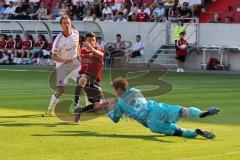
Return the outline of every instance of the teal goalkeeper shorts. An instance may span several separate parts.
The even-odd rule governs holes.
[[[177,121],[181,118],[182,106],[175,105],[171,105],[164,103],[157,103],[154,101],[149,101],[148,104],[151,109],[149,112],[147,121],[147,125],[152,132],[157,133],[168,135],[174,135],[175,131],[178,130],[179,130],[179,128],[176,124]]]

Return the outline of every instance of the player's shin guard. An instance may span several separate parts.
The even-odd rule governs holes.
[[[188,118],[189,117],[192,118],[190,117],[199,118],[202,112],[200,109],[193,107],[189,107],[191,108],[188,108],[186,113]]]

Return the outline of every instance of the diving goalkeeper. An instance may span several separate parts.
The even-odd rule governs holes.
[[[191,130],[180,128],[177,124],[178,120],[185,117],[193,118],[205,118],[217,114],[219,111],[219,109],[214,107],[211,108],[206,111],[201,111],[200,109],[193,107],[188,108],[176,105],[171,105],[164,103],[158,103],[152,100],[146,100],[144,96],[142,95],[141,91],[135,88],[130,88],[127,80],[121,77],[118,77],[113,82],[113,86],[116,96],[117,94],[118,99],[114,109],[109,112],[108,115],[112,120],[112,121],[116,123],[119,121],[123,114],[125,114],[129,117],[137,121],[144,126],[150,129],[152,132],[162,134],[169,136],[176,136],[194,138],[198,136],[202,136],[209,139],[212,139],[216,136],[211,132],[200,129]]]

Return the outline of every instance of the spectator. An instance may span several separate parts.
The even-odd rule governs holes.
[[[123,67],[127,67],[128,64],[131,58],[140,57],[138,56],[143,56],[144,52],[144,44],[141,40],[141,36],[139,35],[137,35],[136,38],[136,42],[133,48],[133,50],[129,50],[128,54],[126,54],[126,58],[127,56],[125,64],[124,63]]]
[[[38,19],[40,20],[45,19],[47,19],[48,11],[46,7],[45,8],[43,1],[42,3],[41,1],[40,6],[36,13],[38,15]]]
[[[104,4],[104,8],[102,10],[102,16],[105,17],[106,17],[107,14],[111,14],[112,16],[113,11],[112,13],[112,9],[107,5],[109,4],[105,2]]]
[[[105,3],[108,3],[109,6],[114,6],[115,4],[115,0],[104,0]]]
[[[17,7],[16,8],[14,18],[17,19],[21,19],[19,20],[23,19],[26,19],[27,17],[25,8],[23,2],[19,2]]]
[[[125,55],[125,51],[124,51],[126,48],[125,44],[121,39],[121,34],[117,34],[116,37],[116,42],[112,44],[109,46],[107,46],[108,52],[109,50],[110,58],[108,62],[108,65],[113,64],[114,58],[114,57],[119,56],[123,56]]]
[[[177,67],[177,72],[184,72],[183,68],[184,66],[185,59],[187,54],[187,50],[188,44],[186,40],[184,39],[185,33],[186,32],[182,32],[178,35],[180,35],[180,39],[177,41],[177,45],[178,49],[176,53],[177,56],[176,57],[177,61],[178,60],[177,64],[178,68]]]
[[[15,7],[12,0],[11,2],[10,0],[9,5],[6,9],[4,13],[5,14],[5,18],[8,19],[13,19],[15,13],[16,7],[16,5]]]
[[[150,20],[152,22],[160,22],[162,20],[158,17],[158,13],[156,12],[154,12],[151,17]]]
[[[173,18],[178,17],[178,12],[175,6],[171,7],[170,7],[168,12],[167,19],[168,17]]]
[[[0,1],[0,14],[4,14],[5,10],[6,9],[3,1]]]
[[[154,8],[153,14],[155,11],[158,15],[158,17],[162,18],[165,14],[165,10],[163,4],[164,3],[159,3],[157,8],[155,10]]]
[[[147,3],[145,3],[143,4],[144,10],[144,12],[148,14],[149,17],[151,15],[151,11],[150,10],[147,6]]]
[[[102,38],[102,36],[97,36],[96,40],[97,44],[97,47],[102,48],[103,51],[105,48],[105,43]]]
[[[108,22],[113,22],[111,15],[112,14],[107,14],[106,17],[107,18],[103,21]]]
[[[117,22],[127,22],[127,21],[123,16],[123,12],[119,12],[119,13],[118,17]]]
[[[56,19],[54,18],[59,17],[59,12],[60,4],[58,1],[57,3],[52,5],[51,10],[51,16],[53,17],[49,18],[47,19]]]
[[[214,16],[215,17],[207,22],[209,23],[220,23],[220,18],[218,13],[215,13]]]
[[[228,16],[227,18],[226,16],[224,23],[232,23],[232,18]]]
[[[93,21],[93,17],[91,15],[91,10],[87,10],[87,16],[83,18],[83,21]]]
[[[121,8],[125,1],[126,0],[115,0],[115,3],[113,7],[112,5],[112,10],[119,11],[120,11]]]
[[[101,21],[97,18],[96,14],[92,14],[93,21],[96,21],[94,22],[99,21]]]
[[[0,20],[4,20],[5,18],[5,16],[2,12],[0,15]]]
[[[68,9],[66,5],[64,4],[66,3],[61,3],[60,7],[58,11],[59,11],[59,14],[57,15],[61,16],[68,15]]]
[[[29,7],[26,12],[29,17],[29,19],[34,20],[38,19],[37,18],[37,9],[34,3],[32,1],[29,5]]]
[[[188,8],[188,3],[186,2],[184,2],[182,6],[182,7],[179,8],[178,13],[178,17],[185,18],[191,18],[192,16],[192,12],[190,8]]]
[[[138,22],[148,22],[150,18],[149,17],[147,13],[143,11],[145,10],[144,7],[141,7],[141,11],[137,13],[135,21]]]
[[[74,13],[73,16],[74,14],[74,19],[77,20],[83,20],[84,11],[85,7],[82,1],[79,2],[78,1],[74,7]]]
[[[135,14],[135,15],[139,12],[139,8],[137,3],[135,3],[132,5],[131,6],[130,10],[129,15]]]

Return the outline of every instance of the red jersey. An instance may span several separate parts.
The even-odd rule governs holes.
[[[23,49],[31,49],[32,47],[32,41],[30,40],[26,40],[24,41],[23,42]]]
[[[187,48],[185,49],[178,48],[176,54],[177,52],[177,56],[186,56],[187,52]],[[183,45],[188,45],[187,41],[185,39],[181,38],[181,39],[177,41],[177,47],[179,47]]]
[[[147,22],[149,18],[148,14],[144,12],[139,12],[138,14],[137,12],[136,18],[136,22]]]
[[[50,50],[51,52],[52,48],[52,43],[49,43],[47,49],[48,50]]]
[[[7,44],[6,40],[2,39],[4,40],[0,40],[0,49],[4,49],[6,46],[6,42]]]
[[[107,3],[111,6],[115,4],[115,0],[106,0]]]
[[[35,47],[40,48],[42,49],[45,43],[44,41],[38,41],[35,45]]]
[[[85,73],[87,73],[91,75],[95,78],[96,78],[97,81],[101,81],[102,77],[102,73],[103,63],[103,57],[101,58],[97,57],[93,55],[91,56],[89,51],[84,48],[81,51],[81,59],[82,59],[81,63],[81,67],[80,74]],[[102,50],[98,48],[97,48],[97,50]]]
[[[11,41],[7,41],[7,44],[6,48],[11,49],[15,48],[15,43],[12,39]]]

